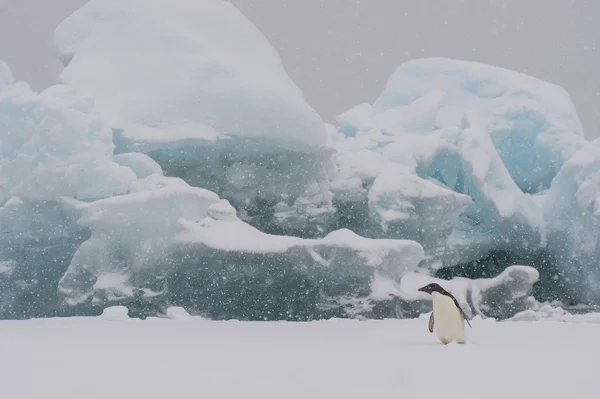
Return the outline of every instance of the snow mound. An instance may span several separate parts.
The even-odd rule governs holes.
[[[325,129],[320,117],[305,101],[301,92],[285,72],[278,55],[258,29],[231,4],[221,0],[178,0],[174,2],[129,0],[91,0],[61,23],[55,31],[55,42],[60,58],[66,66],[60,77],[62,81],[71,84],[96,101],[94,107],[111,127],[123,130],[123,136],[134,141],[153,143],[226,140],[233,137],[296,141],[303,144],[318,145],[325,143]]]
[[[129,319],[129,311],[127,307],[123,306],[113,306],[107,308],[103,310],[101,317],[106,320],[113,321],[125,321]]]
[[[335,167],[330,175],[330,189],[334,195],[334,206],[341,211],[338,218],[347,223],[342,225],[368,236],[412,239],[421,243],[426,251],[428,267],[433,268],[457,265],[480,259],[495,251],[526,252],[545,246],[546,234],[540,197],[531,195],[541,193],[548,188],[559,169],[585,142],[579,120],[569,96],[562,88],[523,74],[483,64],[441,58],[410,61],[399,66],[374,104],[360,104],[338,117],[339,129],[329,134],[330,145],[337,150],[332,159]]]
[[[169,307],[167,310],[166,314],[169,319],[174,320],[190,320],[193,318],[192,317],[184,308],[180,307]]]
[[[535,303],[532,308],[518,313],[509,319],[511,321],[542,321],[557,322],[580,323],[589,323],[600,324],[600,313],[599,313],[590,309],[583,309],[584,313],[580,313],[582,309],[573,309],[577,312],[570,312],[560,306],[560,304],[549,303]]]
[[[153,174],[163,175],[163,172],[159,164],[157,163],[151,158],[145,154],[132,152],[128,153],[116,154],[113,159],[120,165],[130,168],[136,175],[139,179],[143,179]]]
[[[548,249],[559,266],[559,273],[568,292],[569,297],[577,303],[600,305],[600,222],[597,217],[600,211],[600,140],[596,139],[571,157],[553,181],[544,201],[544,212],[548,230]]]

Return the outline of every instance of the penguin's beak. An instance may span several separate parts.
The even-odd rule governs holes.
[[[422,287],[418,289],[418,291],[423,292],[425,292],[424,288],[426,287]]]

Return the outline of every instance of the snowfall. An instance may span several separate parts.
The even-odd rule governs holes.
[[[374,103],[363,102],[340,114],[333,125],[324,122],[283,68],[280,57],[260,31],[230,3],[220,0],[155,0],[91,0],[58,25],[53,36],[57,55],[64,67],[56,83],[40,92],[15,79],[9,65],[0,60],[0,391],[2,398],[146,398],[183,397],[332,398],[372,397],[465,398],[596,398],[592,363],[600,353],[600,139],[588,141],[567,90],[523,73],[470,61],[444,58],[415,59],[398,66]],[[466,345],[441,345],[427,329],[432,298],[417,288],[435,281],[453,294],[471,322]]]

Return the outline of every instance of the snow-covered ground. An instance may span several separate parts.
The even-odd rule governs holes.
[[[597,398],[596,361],[600,352],[600,316],[591,314],[550,321],[499,322],[478,319],[472,320],[473,329],[468,329],[468,344],[442,346],[427,330],[427,319],[373,321],[335,320],[302,323],[280,322],[217,322],[194,318],[155,319],[142,321],[135,319],[122,320],[117,312],[110,317],[50,319],[36,319],[24,321],[0,321],[0,397],[15,399],[82,399],[102,398],[121,399],[237,398],[284,399],[417,398],[422,399],[517,398]]]

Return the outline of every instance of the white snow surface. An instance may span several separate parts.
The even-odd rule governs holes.
[[[166,318],[107,320],[102,317],[0,321],[0,371],[3,381],[0,391],[5,398],[35,399],[126,398],[160,399],[199,396],[210,398],[283,398],[296,399],[317,398],[386,398],[455,399],[560,398],[589,399],[597,397],[595,354],[599,352],[600,314],[572,317],[570,322],[545,321],[499,322],[477,319],[471,321],[473,328],[467,328],[467,344],[442,346],[427,330],[427,315],[411,320],[362,321],[350,320],[333,320],[303,323],[269,322],[207,321],[197,317],[170,320]]]
[[[60,81],[73,85],[95,101],[94,107],[111,127],[121,129],[125,137],[134,141],[157,143],[198,142],[208,144],[219,139],[225,140],[232,137],[259,138],[321,146],[326,140],[325,127],[319,116],[305,101],[301,92],[284,70],[279,56],[259,30],[231,4],[222,0],[91,0],[58,26],[54,37],[59,56],[66,66],[60,77]]]

